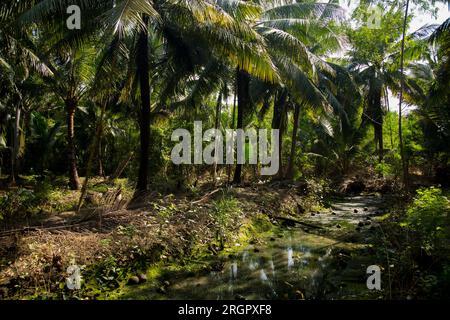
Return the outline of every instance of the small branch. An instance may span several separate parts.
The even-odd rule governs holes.
[[[218,188],[202,197],[202,198],[196,201],[192,202],[191,203],[191,204],[195,204],[200,203],[204,201],[210,197],[212,195],[216,193],[222,189],[220,188]]]
[[[297,220],[290,218],[278,216],[272,216],[270,217],[279,220],[281,220],[296,224],[299,224],[308,227],[318,229],[324,229],[323,227],[307,223]]]

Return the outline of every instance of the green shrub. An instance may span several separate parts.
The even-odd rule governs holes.
[[[214,217],[220,226],[227,227],[234,219],[240,212],[238,200],[230,196],[226,196],[214,202],[213,203]]]
[[[223,195],[225,196],[213,202],[213,206],[214,218],[216,222],[218,227],[216,236],[222,246],[226,240],[228,231],[231,226],[235,222],[241,211],[239,208],[239,204],[238,200],[233,197],[228,195]]]
[[[393,175],[393,166],[383,161],[382,162],[375,165],[375,172],[379,175],[381,175],[385,177]]]
[[[448,226],[448,219],[450,211],[450,207],[448,199],[443,195],[441,189],[434,187],[422,188],[417,191],[417,194],[412,203],[408,208],[406,220],[402,225],[418,233],[426,249],[432,249],[437,243],[439,241],[445,237]]]
[[[0,220],[9,219],[19,213],[23,215],[31,210],[35,207],[37,200],[36,194],[31,190],[23,188],[18,188],[8,192],[0,198]]]

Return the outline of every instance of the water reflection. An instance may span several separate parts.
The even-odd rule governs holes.
[[[305,298],[314,298],[320,296],[324,281],[332,255],[332,249],[319,249],[324,247],[323,239],[317,239],[318,236],[296,232],[294,236],[287,234],[276,241],[268,241],[266,247],[259,247],[256,251],[254,246],[243,248],[241,252],[233,255],[229,261],[225,261],[223,271],[215,273],[190,275],[182,279],[167,292],[167,297],[173,299],[228,299],[234,299],[239,296],[248,299],[297,299],[299,295]]]
[[[275,277],[275,268],[273,260],[270,260],[269,262],[269,266],[272,271],[272,276]]]
[[[268,278],[263,268],[262,270],[261,268],[260,273],[260,277],[261,281],[266,282],[264,281],[268,281]]]
[[[253,270],[252,271],[258,268],[259,265],[258,262],[257,262],[252,259],[251,259],[248,265],[249,270]]]
[[[237,262],[235,262],[231,264],[230,269],[230,277],[232,280],[237,279],[238,267],[238,266]]]
[[[290,247],[288,247],[287,250],[287,266],[289,270],[292,266],[294,266],[293,251],[294,250]]]

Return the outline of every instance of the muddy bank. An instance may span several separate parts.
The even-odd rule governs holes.
[[[108,298],[113,296],[115,290],[125,285],[131,276],[145,272],[149,265],[157,263],[183,263],[184,258],[199,255],[218,255],[227,243],[233,245],[253,240],[263,235],[265,229],[259,227],[265,224],[270,224],[270,216],[275,213],[289,215],[310,210],[313,204],[317,206],[316,195],[300,196],[296,187],[289,186],[281,189],[263,185],[249,188],[221,188],[214,190],[204,190],[200,193],[162,196],[151,194],[135,209],[124,209],[112,211],[97,210],[92,214],[79,216],[75,213],[66,213],[56,214],[48,219],[52,223],[58,220],[58,229],[44,223],[0,239],[0,283],[2,298],[48,298],[52,299],[75,298]],[[74,264],[81,267],[83,279],[82,291],[77,292],[68,291],[65,284],[67,267]],[[75,220],[82,220],[82,224],[70,224]]]
[[[379,262],[371,254],[371,237],[376,236],[377,219],[385,211],[386,199],[375,195],[345,197],[334,202],[330,208],[321,212],[310,213],[306,216],[285,220],[279,224],[276,219],[269,233],[257,241],[228,247],[217,256],[198,257],[188,262],[185,266],[165,265],[154,267],[148,271],[149,281],[139,286],[128,286],[123,288],[117,297],[124,299],[293,299],[375,299],[383,297],[383,293],[368,290],[366,284],[368,266]],[[302,223],[305,219],[319,228],[309,228]]]

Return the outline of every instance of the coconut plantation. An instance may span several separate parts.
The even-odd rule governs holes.
[[[172,312],[186,318],[214,318],[217,314],[267,316],[278,312],[269,303],[283,300],[438,300],[450,298],[450,9],[448,1],[399,0],[1,0],[0,5],[0,300],[183,300]],[[188,303],[194,300],[229,300],[241,302],[219,307]],[[266,300],[253,306],[244,304],[256,300]]]

